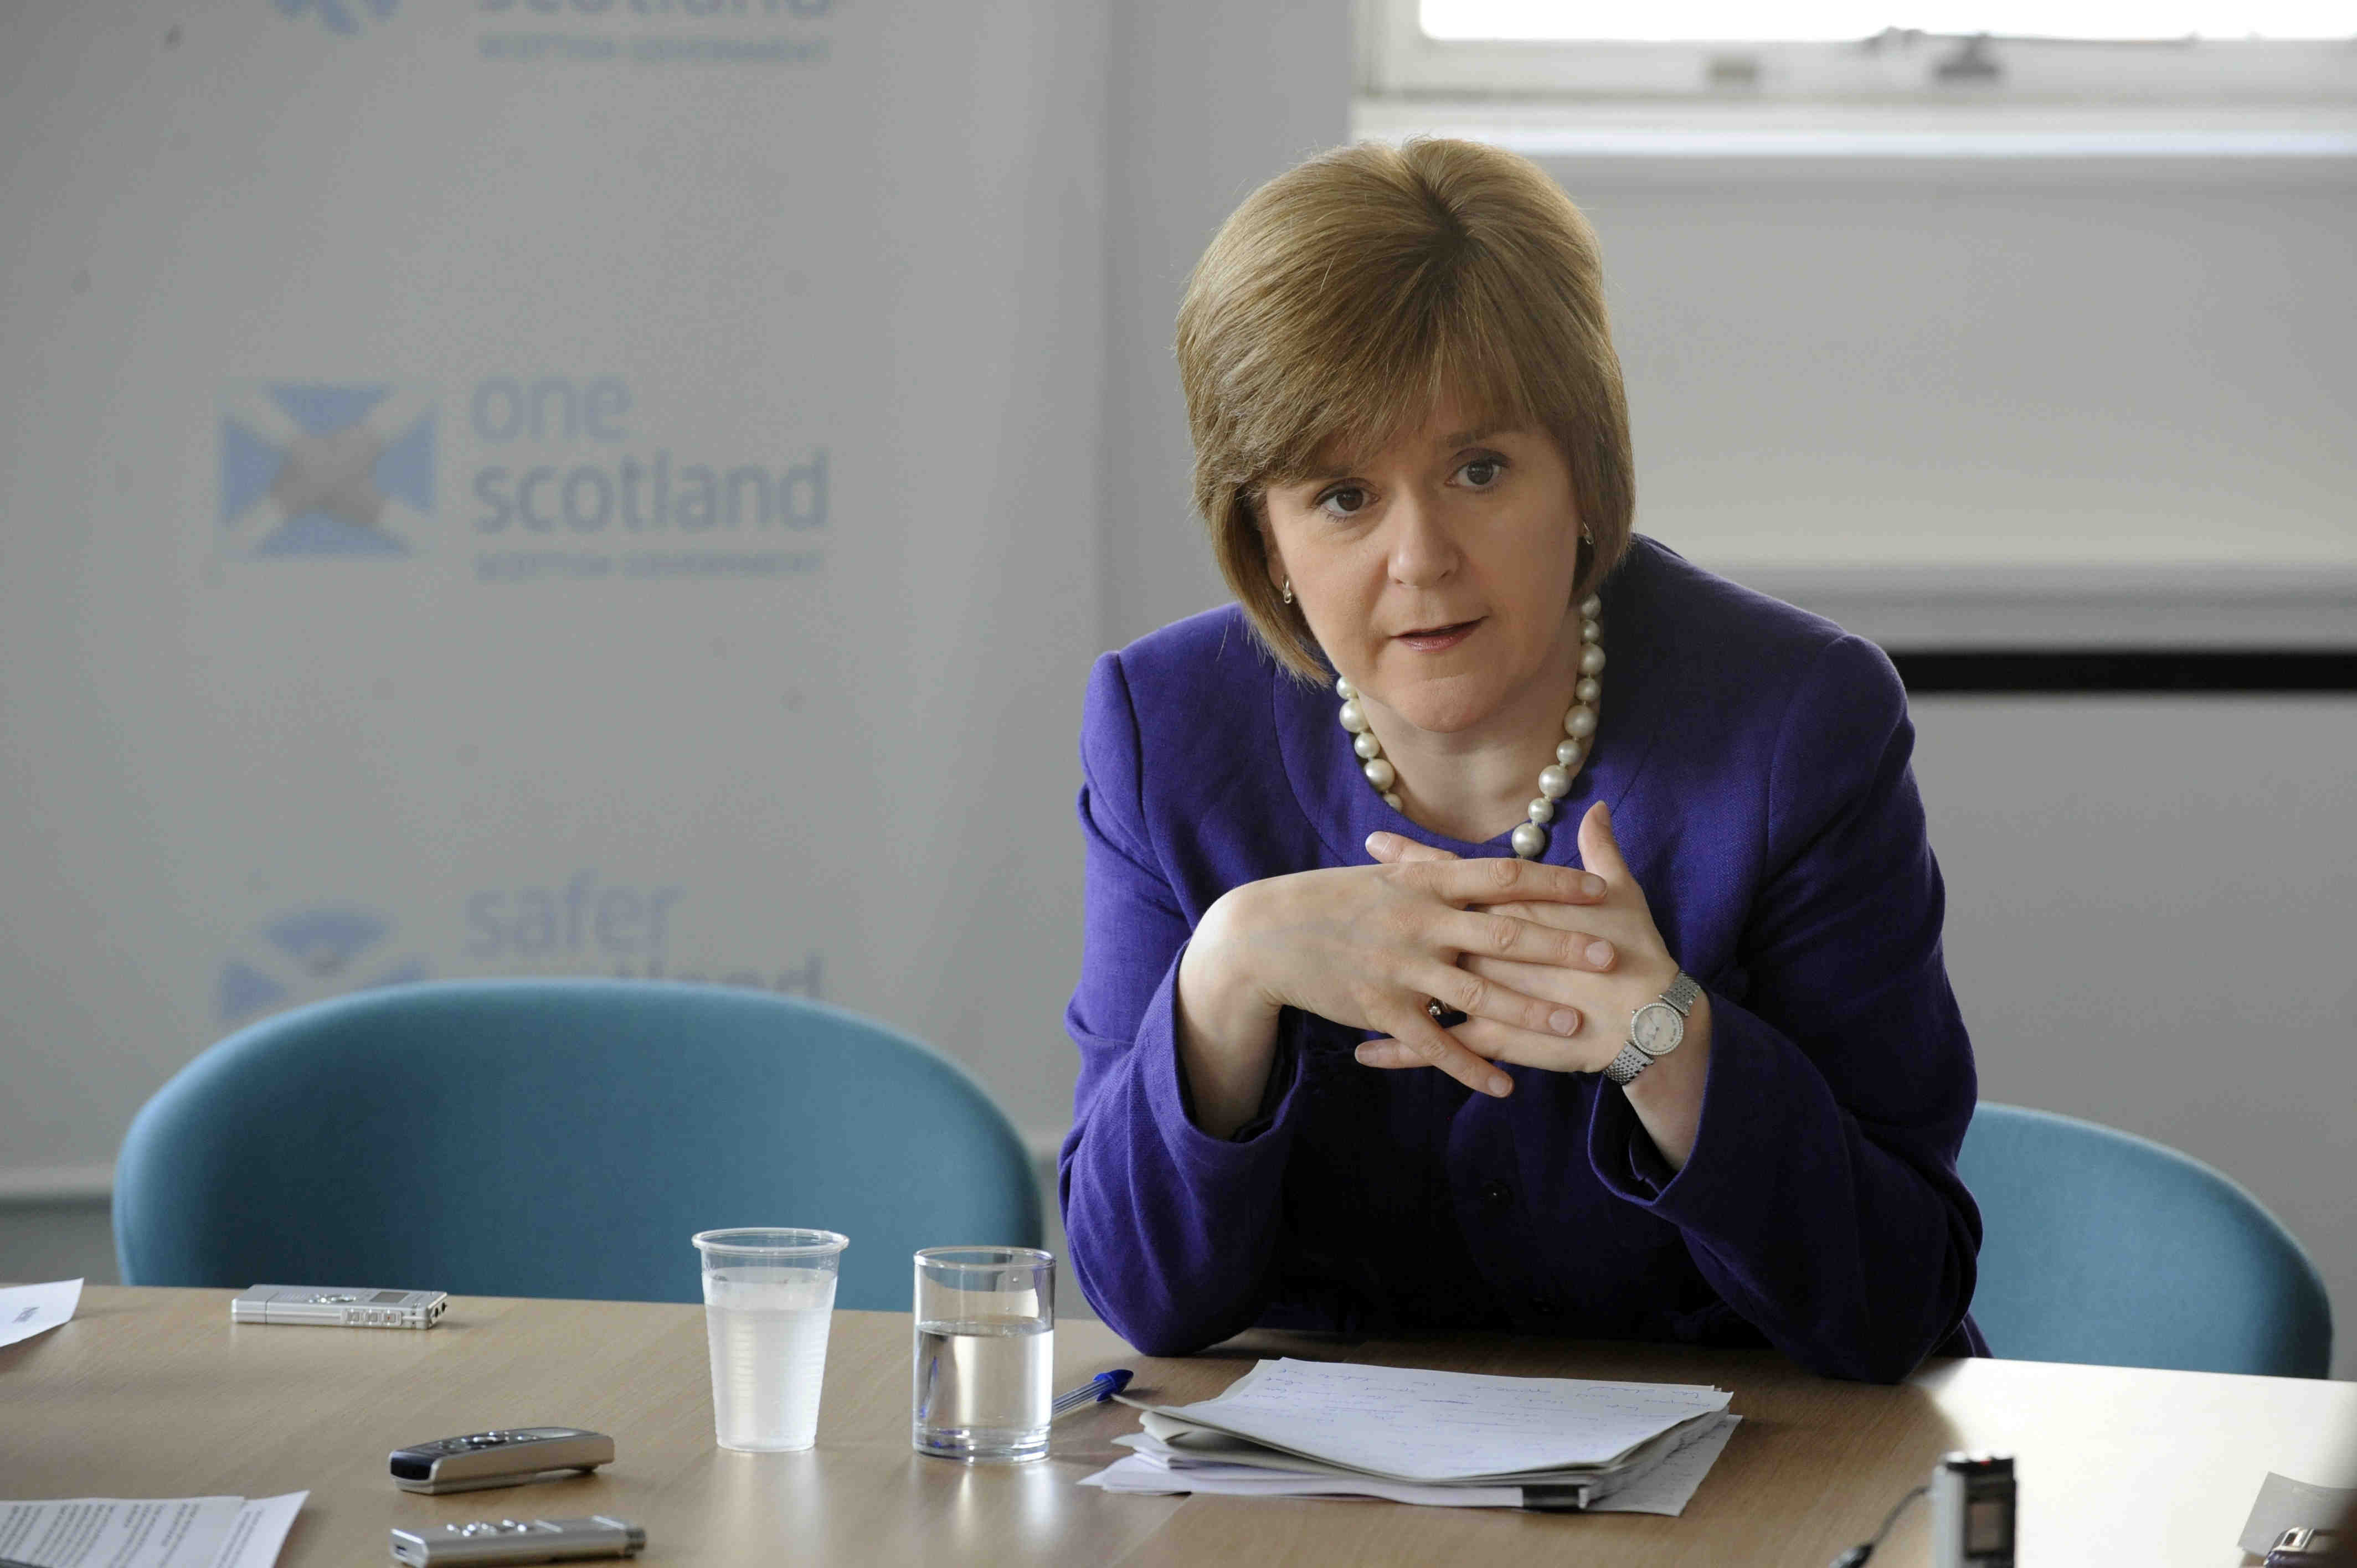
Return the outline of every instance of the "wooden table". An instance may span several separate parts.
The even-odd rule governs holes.
[[[740,1455],[714,1446],[702,1309],[694,1305],[461,1298],[430,1333],[231,1325],[226,1291],[89,1287],[71,1324],[0,1352],[0,1497],[311,1494],[280,1559],[285,1564],[384,1563],[388,1526],[508,1515],[615,1513],[647,1528],[646,1564],[892,1563],[1760,1563],[1817,1568],[1871,1531],[1889,1506],[1949,1448],[2011,1450],[2021,1471],[2022,1564],[2239,1564],[2235,1540],[2266,1471],[2343,1485],[2357,1476],[2357,1384],[1987,1360],[1937,1361],[1893,1389],[1818,1380],[1772,1353],[1480,1337],[1371,1344],[1256,1333],[1191,1359],[1141,1359],[1094,1321],[1067,1321],[1056,1335],[1059,1389],[1114,1365],[1135,1367],[1138,1387],[1173,1402],[1210,1397],[1264,1355],[1286,1354],[1503,1373],[1717,1383],[1746,1420],[1683,1517],[1564,1516],[1351,1502],[1111,1496],[1073,1483],[1123,1454],[1108,1441],[1137,1423],[1126,1407],[1103,1405],[1060,1422],[1049,1460],[1023,1466],[968,1467],[913,1455],[909,1446],[910,1320],[903,1314],[835,1315],[816,1450],[796,1455]],[[385,1454],[407,1443],[500,1426],[562,1423],[613,1434],[619,1459],[595,1478],[436,1498],[400,1492],[386,1478]],[[1878,1566],[1927,1561],[1921,1504],[1875,1558]]]

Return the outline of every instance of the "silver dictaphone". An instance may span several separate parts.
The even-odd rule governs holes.
[[[1933,1511],[1932,1558],[1935,1568],[2015,1568],[2017,1484],[2012,1455],[1954,1452],[1943,1455],[1932,1474],[1928,1488]]]
[[[423,1329],[432,1328],[445,1311],[447,1298],[444,1292],[390,1290],[364,1287],[255,1284],[232,1300],[231,1322],[361,1327]]]
[[[646,1542],[642,1528],[605,1515],[577,1518],[511,1520],[391,1529],[390,1548],[395,1561],[423,1568],[443,1568],[449,1564],[528,1563],[594,1558],[619,1558],[637,1555]]]
[[[589,1430],[561,1426],[498,1430],[442,1439],[393,1450],[389,1456],[390,1477],[404,1490],[432,1494],[517,1486],[554,1476],[592,1470],[615,1459],[615,1445],[610,1436]]]

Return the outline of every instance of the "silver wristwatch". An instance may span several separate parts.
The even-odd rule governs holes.
[[[1675,1049],[1683,1041],[1686,1016],[1702,988],[1693,977],[1681,970],[1661,997],[1638,1008],[1631,1015],[1629,1036],[1618,1054],[1602,1070],[1616,1084],[1627,1085],[1656,1059]]]

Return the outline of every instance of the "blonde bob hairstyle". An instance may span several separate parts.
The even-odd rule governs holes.
[[[1597,236],[1577,206],[1534,163],[1485,144],[1419,137],[1398,146],[1366,142],[1322,154],[1260,186],[1227,220],[1193,271],[1178,314],[1176,347],[1194,446],[1193,497],[1227,582],[1261,639],[1283,665],[1308,681],[1328,680],[1329,669],[1297,607],[1286,605],[1271,577],[1263,510],[1266,489],[1361,461],[1422,424],[1452,393],[1476,427],[1545,429],[1568,465],[1577,515],[1591,535],[1575,574],[1574,603],[1608,575],[1627,546],[1634,507],[1632,462],[1620,367],[1609,338]]]

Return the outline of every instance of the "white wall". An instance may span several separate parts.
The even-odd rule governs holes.
[[[2357,975],[2350,963],[2357,922],[2357,694],[2319,697],[1919,697],[1910,704],[1919,733],[1918,774],[1951,901],[1946,934],[1949,972],[1975,1045],[1984,1098],[2058,1111],[2155,1138],[2220,1168],[2245,1186],[2302,1240],[2327,1279],[2338,1322],[2335,1376],[2357,1376]]]
[[[1645,529],[1728,571],[1936,567],[1963,575],[2029,570],[2062,576],[2179,572],[2190,579],[2267,566],[2351,580],[2357,555],[2357,315],[2344,304],[2357,238],[2357,159],[2237,160],[2205,166],[2148,160],[1764,161],[1692,167],[1695,160],[1546,159],[1598,226],[1630,392]],[[2083,641],[2085,628],[2061,624],[2049,636]],[[2246,629],[2255,641],[2275,640],[2263,618]]]

